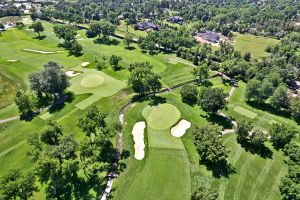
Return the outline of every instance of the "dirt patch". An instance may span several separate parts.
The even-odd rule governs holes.
[[[146,126],[145,122],[141,121],[142,122],[137,122],[133,127],[132,133],[135,144],[134,146],[135,150],[135,154],[134,157],[138,160],[142,160],[144,158],[145,154],[144,150],[145,146],[144,141],[144,130]]]
[[[177,125],[172,128],[171,127],[171,132],[172,136],[177,137],[181,137],[187,132],[185,131],[191,127],[191,123],[189,121],[182,119]]]

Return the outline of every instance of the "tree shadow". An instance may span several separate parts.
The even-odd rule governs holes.
[[[133,50],[137,49],[133,46],[128,46],[130,47],[125,47],[126,50]]]
[[[229,129],[233,128],[234,125],[232,124],[232,120],[229,118],[219,115],[215,113],[211,113],[210,115],[202,115],[200,116],[204,118],[208,121],[219,125],[220,126],[221,126],[226,129]]]
[[[96,196],[101,196],[106,186],[106,177],[101,178],[97,176],[95,176],[90,179],[78,178],[77,177],[76,183],[74,180],[73,185],[74,186],[73,193],[75,199],[82,199],[86,200],[93,199],[96,197],[94,195],[90,194],[90,190],[94,190],[96,192]]]
[[[269,148],[264,145],[260,146],[256,146],[250,143],[249,141],[240,139],[238,137],[237,141],[241,146],[241,147],[245,149],[245,151],[250,152],[252,154],[256,154],[263,158],[267,158],[272,159],[273,155],[273,153]]]
[[[20,120],[27,121],[31,121],[40,113],[38,112],[31,112],[27,113],[23,113],[25,114],[22,113],[20,116]]]
[[[119,44],[120,42],[116,39],[112,38],[114,39],[110,39],[109,37],[100,37],[102,38],[98,38],[94,40],[94,43],[97,44],[109,45],[113,45],[115,46]]]
[[[37,36],[32,39],[42,40],[46,38],[48,36],[42,35],[41,36]]]
[[[149,98],[150,102],[149,105],[154,106],[156,106],[160,104],[166,103],[166,98],[165,97],[155,96],[150,96]]]
[[[274,109],[274,107],[268,104],[263,102],[251,101],[247,101],[246,103],[250,106],[257,109],[268,112],[275,115],[279,115],[286,118],[290,118],[291,116],[291,115],[288,111],[280,109]]]
[[[64,97],[61,98],[56,100],[56,102],[55,102],[50,106],[48,110],[50,112],[48,113],[53,113],[61,110],[65,107],[66,103],[72,103],[75,98],[75,96],[73,92],[67,92]]]
[[[231,165],[231,164],[226,161],[228,160],[222,160],[216,163],[211,163],[204,161],[200,161],[200,164],[204,164],[209,171],[213,171],[212,172],[213,177],[217,178],[226,177],[224,178],[229,178],[230,175],[236,173],[235,167]]]

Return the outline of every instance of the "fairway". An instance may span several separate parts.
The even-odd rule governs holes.
[[[78,67],[73,70],[77,71],[82,72],[81,74],[74,77],[70,80],[71,86],[70,84],[69,90],[75,93],[76,95],[89,93],[91,96],[76,105],[77,108],[84,109],[98,100],[103,97],[107,97],[112,95],[116,93],[126,86],[126,83],[115,79],[112,77],[100,71],[94,70],[96,69],[91,69],[79,67]]]
[[[257,114],[247,109],[240,106],[236,106],[238,107],[234,108],[234,111],[238,113],[251,119],[254,119],[257,115]]]

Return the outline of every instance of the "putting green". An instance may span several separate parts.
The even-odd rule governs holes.
[[[71,84],[69,88],[69,90],[75,93],[76,94],[84,94],[88,93],[93,95],[75,105],[76,107],[80,109],[84,109],[97,101],[101,98],[110,96],[116,93],[126,86],[126,83],[115,79],[112,77],[102,72],[97,70],[79,67],[72,69],[75,71],[82,72],[81,74],[74,77],[70,80]]]
[[[97,74],[91,74],[93,75],[89,75],[85,77],[81,80],[81,86],[84,87],[90,88],[99,86],[104,83],[104,78],[101,76]]]
[[[147,123],[148,141],[149,147],[161,148],[180,149],[184,149],[181,139],[173,137],[170,133],[170,128],[179,121],[181,114],[179,110],[174,106],[170,104],[160,104],[157,106],[148,106],[143,109],[142,114],[145,119],[146,119]]]
[[[181,114],[179,110],[174,106],[170,104],[161,104],[155,107],[147,107],[143,110],[143,114],[146,119],[147,119],[148,125],[152,128],[156,130],[164,130],[169,128],[177,122],[180,118]]]

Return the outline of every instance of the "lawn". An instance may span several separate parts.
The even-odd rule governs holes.
[[[234,110],[234,111],[238,113],[251,119],[254,119],[257,115],[257,114],[247,109],[240,106],[238,106],[232,110]]]
[[[243,54],[247,52],[250,52],[252,56],[252,58],[258,59],[259,58],[267,56],[268,54],[265,50],[268,45],[273,45],[280,41],[278,40],[266,37],[257,36],[248,34],[235,34],[234,45],[235,50],[237,50],[241,52]]]
[[[121,20],[120,23],[121,24],[117,27],[117,31],[116,32],[122,35],[124,35],[128,32],[129,33],[134,37],[136,38],[141,37],[145,37],[147,36],[147,32],[139,30],[135,30],[133,26],[135,25],[126,25],[126,24],[125,20]]]

